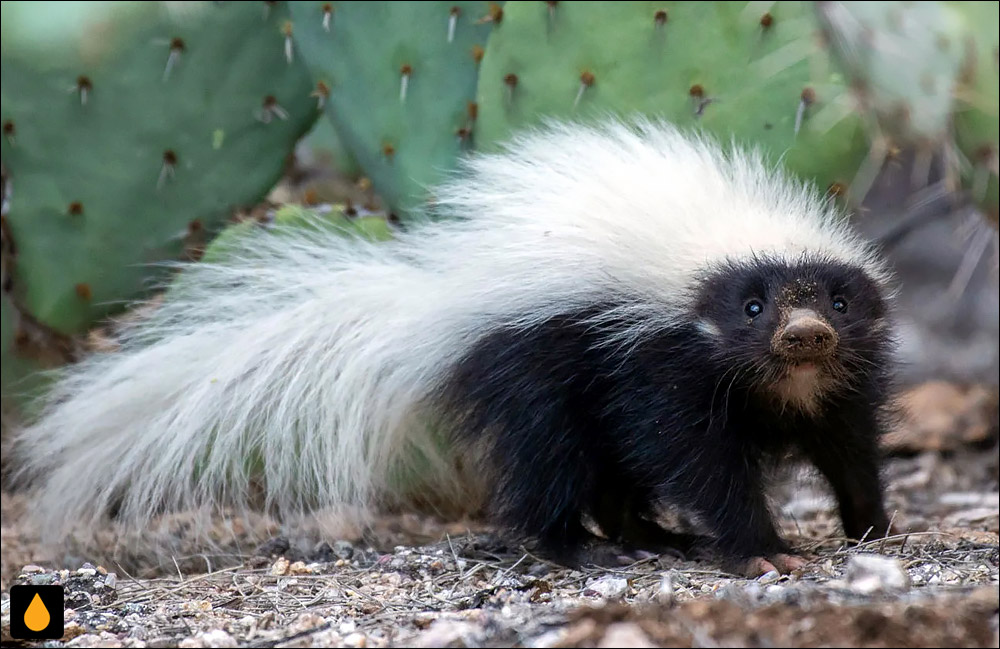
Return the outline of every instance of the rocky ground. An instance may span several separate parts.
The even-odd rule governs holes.
[[[845,547],[823,485],[809,472],[799,472],[778,488],[774,499],[788,537],[815,560],[797,574],[747,580],[717,571],[711,564],[677,556],[650,557],[619,569],[568,570],[549,564],[521,548],[505,546],[484,527],[407,516],[387,517],[369,539],[339,538],[314,531],[292,539],[280,536],[280,529],[263,520],[226,528],[246,544],[253,533],[274,538],[250,551],[229,542],[228,553],[200,554],[183,541],[188,525],[176,518],[171,529],[174,550],[156,555],[133,544],[113,554],[97,549],[59,556],[43,549],[25,516],[31,505],[21,494],[4,494],[2,524],[3,644],[10,645],[8,587],[21,583],[62,583],[67,587],[66,637],[48,646],[308,647],[313,646],[538,646],[561,647],[664,646],[949,646],[998,647],[998,633],[998,462],[996,396],[993,390],[930,383],[908,393],[910,421],[891,441],[889,507],[906,536]]]

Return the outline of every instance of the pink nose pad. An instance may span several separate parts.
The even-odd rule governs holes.
[[[796,309],[791,312],[785,327],[781,330],[774,343],[775,351],[783,356],[796,360],[807,360],[820,359],[831,355],[836,347],[838,339],[836,332],[829,324],[813,311],[808,309]]]

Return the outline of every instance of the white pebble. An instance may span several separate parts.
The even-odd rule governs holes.
[[[183,649],[221,649],[234,648],[239,645],[234,638],[228,633],[221,629],[217,629],[198,634],[192,638],[182,640],[178,645]]]
[[[598,648],[611,648],[624,647],[647,648],[655,647],[643,630],[634,623],[627,623],[622,622],[612,624],[608,626],[601,641],[597,645]]]
[[[762,584],[768,584],[777,581],[780,577],[780,573],[775,570],[771,570],[760,576],[757,581]]]
[[[662,577],[656,596],[657,602],[664,605],[668,605],[672,603],[674,598],[674,586],[672,577],[669,573],[665,573]]]
[[[859,554],[850,556],[846,570],[846,580],[849,587],[856,592],[866,594],[886,591],[905,590],[910,587],[910,580],[908,575],[900,562],[894,558],[871,554]]]
[[[630,588],[627,579],[607,576],[599,579],[587,585],[584,591],[584,595],[596,595],[607,600],[618,600],[624,597]]]
[[[482,629],[476,623],[460,620],[438,619],[433,622],[427,630],[418,636],[412,644],[416,647],[476,646],[481,643]]]

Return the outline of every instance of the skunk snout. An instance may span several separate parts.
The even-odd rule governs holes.
[[[786,359],[798,362],[804,362],[824,359],[832,355],[838,342],[838,335],[831,325],[815,312],[809,309],[794,309],[789,314],[784,326],[779,329],[772,342],[773,351]]]

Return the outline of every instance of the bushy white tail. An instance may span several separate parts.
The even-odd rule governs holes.
[[[437,283],[431,273],[402,258],[401,250],[348,238],[331,228],[300,228],[280,234],[258,230],[233,244],[224,262],[190,265],[159,309],[123,331],[120,352],[94,355],[66,372],[48,397],[48,405],[39,422],[21,433],[18,445],[24,470],[44,482],[37,503],[44,528],[60,535],[114,508],[128,523],[141,524],[159,509],[191,508],[219,501],[240,504],[255,490],[281,509],[301,509],[311,505],[364,504],[386,494],[388,476],[416,453],[429,463],[443,462],[428,423],[412,422],[441,362],[430,325],[442,306],[427,289]]]

